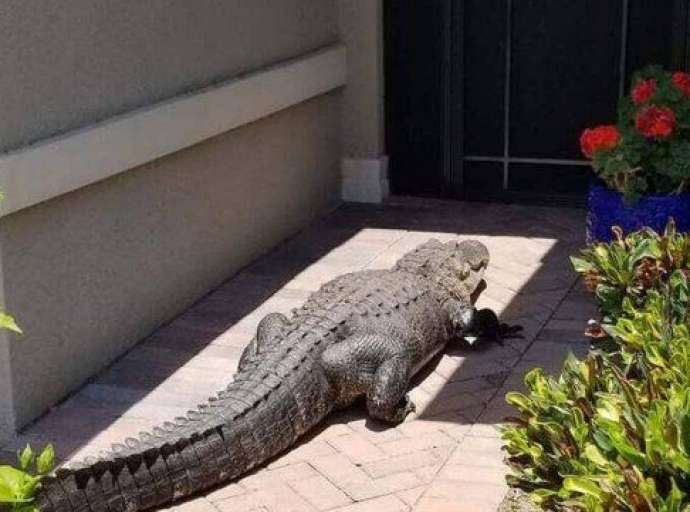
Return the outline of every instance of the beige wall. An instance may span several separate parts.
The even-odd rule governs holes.
[[[374,181],[354,182],[355,190],[368,193],[384,181],[382,0],[146,0],[69,0],[7,0],[0,14],[0,47],[14,50],[0,53],[0,151],[13,149],[178,95],[318,49],[341,39],[348,48],[348,83],[344,90],[324,95],[163,158],[0,219],[0,301],[17,316],[27,334],[21,341],[0,337],[0,440],[38,415],[153,330],[252,259],[303,227],[313,216],[338,204],[340,189],[340,157],[354,166],[356,180],[367,175],[370,162],[374,162]]]
[[[16,315],[27,335],[9,346],[16,425],[24,425],[168,319],[251,260],[297,230],[317,214],[337,204],[339,187],[338,160],[340,153],[340,95],[337,91],[314,99],[136,169],[0,219],[0,246],[2,262],[4,302]],[[0,392],[8,371],[0,367]]]
[[[381,203],[387,196],[389,191],[384,133],[384,95],[383,0],[338,0],[338,17],[342,40],[346,44],[348,59],[347,82],[343,95],[343,108],[342,131],[343,135],[342,176],[342,198],[347,201]]]
[[[193,0],[3,0],[0,14],[0,110],[0,151],[14,148],[192,90],[308,52],[338,39],[337,0]]]
[[[158,160],[0,218],[0,302],[15,315],[27,334],[21,340],[0,332],[0,441],[40,414],[142,338],[247,263],[302,227],[318,213],[335,206],[339,199],[339,160],[341,153],[341,95],[338,91],[317,97]],[[116,2],[108,0],[7,0],[0,11],[0,48],[0,86],[0,152],[13,150],[141,108],[306,54],[340,40],[337,0],[123,0]]]
[[[383,52],[383,13],[382,0],[338,0],[339,24],[343,42],[348,46],[348,76],[343,98],[343,154],[344,158],[365,159],[377,158],[385,154],[384,141],[384,101]]]
[[[0,335],[0,442],[14,430],[15,424],[14,404],[12,390],[10,364],[8,333],[3,331]]]

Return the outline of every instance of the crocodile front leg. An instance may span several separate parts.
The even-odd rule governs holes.
[[[392,423],[399,423],[411,412],[415,410],[413,405],[406,395],[410,380],[413,366],[412,355],[403,343],[392,337],[374,333],[356,334],[324,351],[322,355],[322,363],[327,376],[336,388],[339,395],[338,400],[340,406],[349,405],[357,396],[366,395],[367,407],[370,417]]]

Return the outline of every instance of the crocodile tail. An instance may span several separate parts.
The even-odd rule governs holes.
[[[36,505],[41,512],[138,512],[168,504],[237,477],[263,461],[263,454],[254,452],[252,446],[241,441],[250,427],[247,417],[228,404],[215,406],[211,402],[179,418],[155,428],[149,433],[141,433],[138,438],[129,438],[122,444],[113,445],[112,451],[102,452],[100,457],[89,457],[81,464],[56,471],[55,475],[44,480],[37,494]]]
[[[274,363],[267,363],[268,369],[254,368],[241,371],[227,388],[185,415],[117,445],[97,458],[88,458],[80,465],[57,471],[55,475],[43,481],[35,499],[39,512],[140,512],[172,503],[236,478],[287,449],[303,434],[322,420],[332,409],[332,398],[324,375],[305,366],[306,355],[293,350],[277,367],[290,369],[289,377],[276,375]]]

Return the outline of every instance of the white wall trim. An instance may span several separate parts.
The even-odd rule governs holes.
[[[384,156],[377,158],[343,158],[341,163],[342,183],[342,200],[350,202],[381,203],[389,194],[388,167],[388,156]]]
[[[22,209],[77,189],[174,152],[337,88],[346,84],[346,48],[339,43],[314,53],[199,91],[128,113],[65,135],[0,156],[0,186],[6,198],[0,203],[0,216]]]

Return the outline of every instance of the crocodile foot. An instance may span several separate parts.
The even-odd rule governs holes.
[[[406,393],[403,397],[393,410],[383,418],[379,418],[389,423],[394,424],[398,424],[403,422],[408,415],[416,411],[416,407],[414,403]]]

